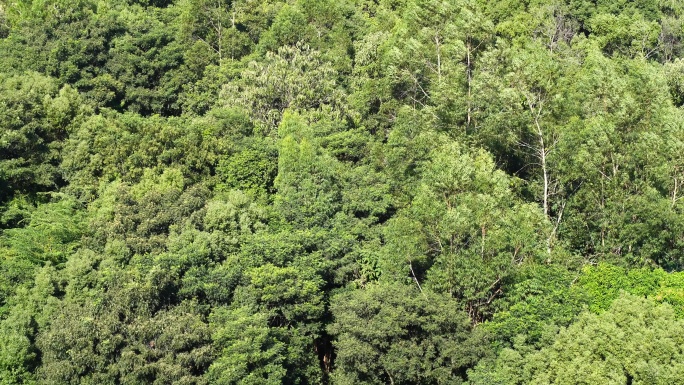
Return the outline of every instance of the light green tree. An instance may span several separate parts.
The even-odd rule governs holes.
[[[681,326],[682,321],[676,320],[672,308],[667,305],[658,305],[649,300],[626,294],[618,298],[607,311],[599,315],[584,313],[574,324],[560,330],[551,345],[538,350],[523,347],[502,350],[493,367],[482,366],[469,373],[470,384],[584,384],[588,383],[621,384],[680,384],[684,369],[681,363],[684,340],[677,331]]]

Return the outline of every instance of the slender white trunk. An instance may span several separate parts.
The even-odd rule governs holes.
[[[547,162],[547,157],[549,152],[548,145],[544,137],[544,132],[541,126],[540,119],[543,107],[540,99],[534,102],[528,98],[528,106],[530,111],[534,117],[534,122],[538,144],[534,151],[537,158],[538,158],[542,173],[543,184],[542,199],[542,205],[544,214],[547,219],[551,220],[550,215],[550,187],[551,183],[550,176],[550,171]],[[547,239],[547,253],[551,255],[553,240],[556,230],[560,223],[561,216],[559,215],[557,219],[553,230]]]
[[[467,57],[466,55],[467,63],[466,69],[467,81],[467,123],[466,127],[470,127],[472,118],[472,107],[471,103],[472,83],[472,79],[471,56],[471,48],[472,50],[470,39],[468,38],[466,50]]]
[[[438,80],[441,85],[442,76],[441,65],[441,48],[439,34],[436,34],[435,37],[436,50],[437,60],[437,66]]]

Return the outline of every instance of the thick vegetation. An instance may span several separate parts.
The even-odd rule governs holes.
[[[684,384],[684,117],[684,1],[649,0],[0,0],[0,384],[301,384]]]

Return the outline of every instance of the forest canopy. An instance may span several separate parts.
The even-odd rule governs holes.
[[[389,384],[684,384],[684,165],[684,1],[657,0],[0,0],[0,384],[235,384]]]

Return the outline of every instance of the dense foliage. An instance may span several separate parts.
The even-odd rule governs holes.
[[[684,1],[653,0],[0,0],[0,385],[13,384],[675,384],[684,382],[684,121]]]

